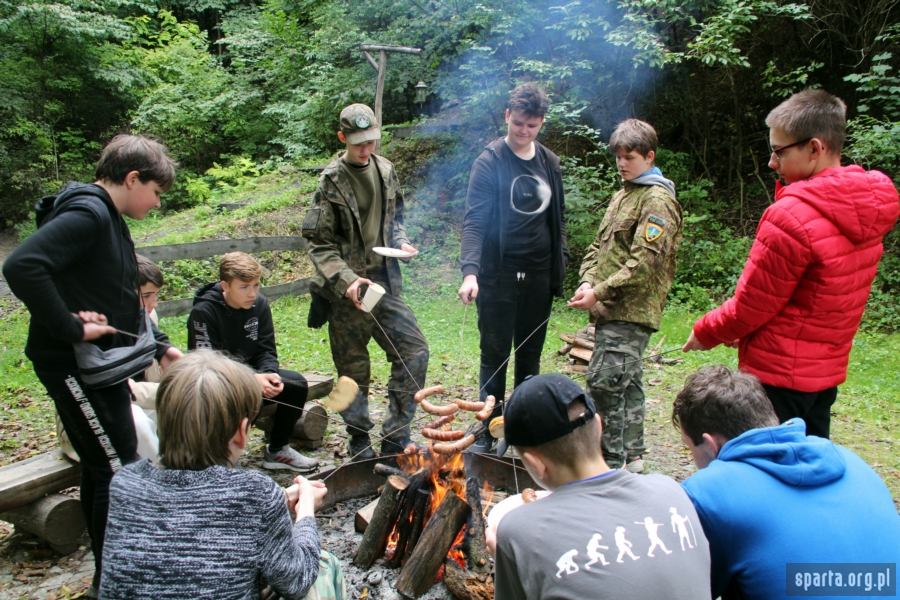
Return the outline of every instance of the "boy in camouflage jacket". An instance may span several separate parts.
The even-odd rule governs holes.
[[[645,398],[642,383],[642,357],[652,333],[658,330],[666,297],[674,278],[677,251],[681,240],[682,210],[675,197],[674,185],[653,166],[658,137],[650,124],[631,118],[618,125],[610,140],[610,148],[615,153],[620,174],[624,181],[624,189],[616,193],[607,209],[596,239],[585,256],[580,270],[581,284],[568,306],[591,311],[591,320],[596,324],[595,345],[587,376],[587,388],[603,420],[602,450],[607,463],[614,468],[624,465],[631,472],[643,471]]]
[[[371,108],[361,104],[347,106],[341,113],[339,137],[348,150],[324,169],[302,228],[302,235],[309,240],[309,255],[318,269],[310,284],[311,291],[318,296],[313,305],[329,305],[327,319],[333,359],[339,375],[352,378],[360,387],[359,395],[352,405],[342,413],[350,438],[350,453],[358,460],[374,457],[368,433],[374,426],[369,414],[368,393],[371,377],[368,342],[373,337],[386,354],[392,366],[388,387],[388,414],[383,424],[382,454],[400,453],[410,439],[409,426],[415,412],[414,393],[425,384],[429,354],[428,345],[412,312],[400,296],[402,283],[398,260],[372,252],[374,247],[387,247],[408,252],[410,258],[418,252],[409,242],[403,224],[403,200],[397,175],[391,162],[371,152],[382,134]],[[387,291],[369,315],[361,309],[361,298],[367,285],[380,284]]]

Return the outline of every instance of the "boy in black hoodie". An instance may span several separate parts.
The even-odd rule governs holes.
[[[102,151],[93,184],[68,183],[56,197],[46,197],[36,206],[39,229],[22,243],[3,264],[3,273],[14,293],[32,313],[25,353],[32,362],[37,376],[53,400],[73,446],[82,461],[81,499],[97,571],[87,597],[96,597],[101,570],[100,562],[107,519],[110,479],[123,465],[137,460],[137,442],[131,408],[131,394],[127,380],[103,388],[88,388],[76,363],[73,342],[91,342],[104,349],[133,346],[144,315],[138,292],[137,267],[133,242],[123,215],[138,220],[145,218],[150,209],[160,207],[160,194],[170,188],[175,178],[174,164],[160,143],[140,136],[118,135]],[[152,330],[157,342],[156,358],[163,369],[182,355],[154,325]]]
[[[190,350],[209,349],[223,351],[245,363],[255,371],[265,401],[278,403],[268,445],[264,450],[263,467],[269,469],[289,469],[301,472],[313,470],[318,466],[317,460],[302,455],[289,445],[289,438],[307,400],[308,384],[299,373],[279,368],[272,315],[267,298],[259,292],[261,268],[258,262],[246,253],[233,251],[222,256],[220,263],[220,281],[204,285],[195,292],[194,304],[188,320],[188,346]]]

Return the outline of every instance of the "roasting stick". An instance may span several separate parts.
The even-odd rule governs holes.
[[[460,344],[457,365],[456,379],[452,388],[452,389],[457,390],[458,388],[460,375],[462,370],[462,362],[464,346],[464,340],[467,312],[469,304],[464,304],[464,311],[460,336]]]

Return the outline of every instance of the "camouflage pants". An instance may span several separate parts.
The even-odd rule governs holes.
[[[343,600],[347,598],[343,574],[339,560],[333,555],[326,551],[322,550],[320,554],[320,565],[319,574],[317,579],[304,598],[304,600]]]
[[[645,399],[642,384],[642,357],[652,333],[650,329],[637,324],[619,321],[596,326],[595,347],[588,369],[587,388],[602,419],[602,448],[605,459],[611,468],[618,468],[642,455],[646,449],[644,443],[644,421]]]
[[[392,390],[388,392],[388,414],[382,426],[383,434],[400,443],[410,438],[409,425],[415,413],[416,405],[413,396],[418,389],[425,386],[429,355],[428,345],[411,310],[401,298],[388,293],[382,297],[371,315],[359,309],[347,298],[332,302],[329,320],[329,331],[332,356],[339,376],[351,377],[360,387],[360,393],[355,402],[341,414],[350,435],[365,434],[375,426],[369,415],[368,394],[371,377],[371,369],[368,345],[372,337],[385,353],[391,365],[391,375],[387,387]],[[384,331],[376,323],[375,318]]]

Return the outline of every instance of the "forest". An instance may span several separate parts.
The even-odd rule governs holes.
[[[290,166],[323,164],[338,150],[337,115],[350,102],[374,103],[376,77],[359,44],[392,44],[422,48],[420,56],[390,55],[384,95],[384,125],[438,124],[444,133],[386,142],[384,152],[399,165],[420,231],[443,222],[450,232],[461,223],[469,167],[484,145],[504,131],[503,114],[508,93],[518,83],[535,80],[548,90],[553,102],[540,140],[563,157],[570,242],[576,259],[595,234],[605,203],[620,184],[606,143],[616,123],[631,116],[650,121],[660,134],[659,167],[677,184],[686,219],[678,273],[669,303],[703,311],[718,303],[734,288],[761,213],[773,200],[774,176],[768,167],[766,113],[793,92],[819,86],[841,97],[848,105],[849,133],[844,160],[883,171],[900,183],[900,78],[897,74],[900,33],[900,0],[552,0],[370,0],[355,3],[331,0],[1,0],[0,5],[0,228],[15,228],[21,239],[33,229],[30,209],[41,195],[52,193],[68,180],[90,181],[99,150],[115,133],[129,131],[157,136],[179,161],[179,180],[163,200],[164,213],[207,203],[226,186]],[[900,237],[895,230],[885,240],[885,252],[863,325],[870,330],[891,331],[900,328]],[[417,102],[416,84],[426,84],[424,102]]]

